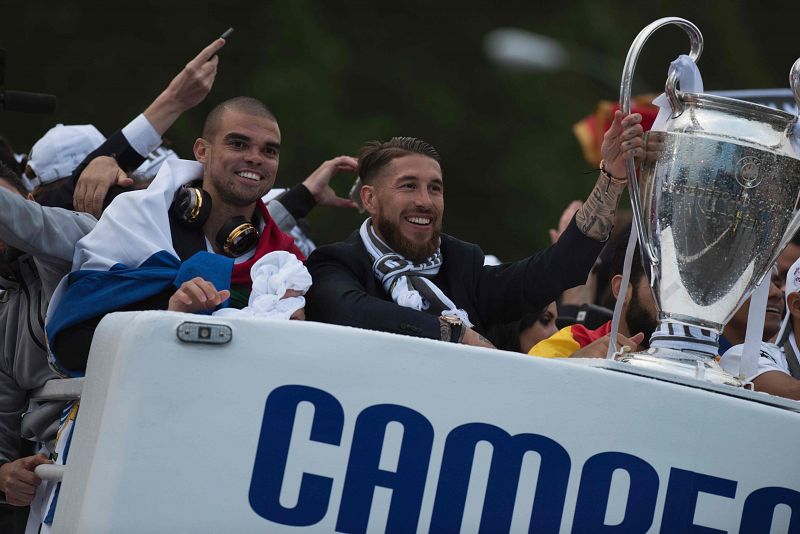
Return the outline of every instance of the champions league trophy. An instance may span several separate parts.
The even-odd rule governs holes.
[[[673,111],[660,131],[650,131],[645,135],[646,154],[637,177],[633,160],[628,161],[629,188],[641,254],[658,310],[660,324],[647,351],[625,354],[618,360],[644,368],[742,387],[743,381],[723,371],[716,361],[719,334],[741,304],[747,299],[761,280],[770,283],[767,274],[777,257],[800,226],[800,211],[796,210],[800,196],[800,132],[795,115],[763,106],[729,98],[678,90],[678,69],[671,67],[664,91]],[[653,32],[665,25],[678,25],[690,36],[691,50],[689,57],[696,62],[704,46],[699,28],[684,19],[673,17],[656,20],[639,33],[629,51],[622,76],[620,108],[629,114],[633,73],[641,48]],[[790,81],[796,100],[800,104],[800,59],[791,68]]]

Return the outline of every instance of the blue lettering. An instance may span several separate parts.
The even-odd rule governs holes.
[[[788,505],[791,509],[791,518],[787,533],[800,532],[800,492],[789,489],[777,487],[767,487],[752,492],[746,499],[740,527],[740,531],[755,534],[770,533],[775,509],[778,504]]]
[[[470,423],[455,428],[447,436],[431,522],[430,532],[460,532],[475,449],[478,442],[485,441],[492,445],[493,452],[479,532],[507,532],[510,528],[523,455],[529,451],[537,452],[541,458],[529,532],[544,533],[558,533],[562,517],[571,462],[567,450],[551,439],[537,434],[521,434],[513,436],[495,426],[482,423]]]
[[[546,436],[535,434],[512,435],[497,426],[485,423],[467,423],[453,429],[446,437],[430,522],[430,532],[457,532],[461,530],[476,447],[482,441],[493,448],[478,532],[510,531],[523,460],[530,451],[541,458],[528,531],[547,534],[560,532],[572,460],[564,447]],[[435,430],[423,414],[402,405],[383,404],[367,407],[357,416],[336,522],[337,532],[365,533],[369,522],[376,487],[391,489],[386,532],[413,532],[418,529]],[[284,385],[273,390],[267,397],[249,491],[250,506],[260,517],[277,524],[303,527],[316,525],[328,515],[334,478],[302,471],[296,504],[287,508],[280,501],[299,406],[306,402],[314,409],[308,441],[338,447],[341,443],[345,415],[341,403],[328,392],[303,385]],[[629,532],[642,534],[653,528],[660,478],[654,467],[637,456],[620,452],[601,452],[589,458],[582,468],[572,524],[572,534]],[[723,530],[694,524],[700,493],[735,499],[737,481],[672,467],[669,477],[659,531],[695,534],[726,534]],[[739,532],[770,533],[778,506],[790,508],[788,532],[800,532],[800,491],[781,487],[766,487],[753,491],[744,501]],[[630,480],[622,519],[613,526],[605,523],[612,492],[612,481],[616,470],[626,471]],[[381,458],[395,452],[387,450],[387,431],[393,424],[403,429],[395,467],[387,467]]]
[[[249,493],[249,501],[252,508],[259,516],[279,524],[298,526],[308,526],[318,523],[327,513],[333,478],[303,473],[297,503],[292,509],[281,505],[279,501],[297,408],[300,403],[307,402],[314,406],[314,413],[310,436],[311,441],[335,445],[340,444],[344,419],[344,414],[341,404],[330,394],[319,389],[298,385],[287,385],[275,389],[267,398]]]
[[[386,527],[387,532],[416,532],[425,485],[433,440],[433,427],[423,415],[407,407],[387,404],[369,407],[362,411],[357,418],[336,528],[337,532],[366,532],[375,486],[393,489]],[[396,472],[381,470],[379,466],[387,425],[392,422],[400,423],[403,427],[403,434]]]
[[[706,493],[731,498],[735,497],[737,482],[730,480],[676,468],[671,468],[661,528],[661,532],[678,532],[690,534],[726,534],[726,531],[697,525],[693,523],[699,493]]]
[[[619,532],[632,533],[645,533],[650,528],[654,516],[659,484],[658,474],[653,467],[643,460],[635,456],[619,452],[606,452],[597,454],[587,460],[582,471],[572,530],[573,534],[612,533]],[[629,474],[630,482],[624,517],[621,523],[614,525],[606,525],[605,520],[610,494],[613,473],[619,469],[624,470]]]

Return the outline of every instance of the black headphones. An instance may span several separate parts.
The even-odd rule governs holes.
[[[212,208],[212,200],[210,195],[197,184],[193,183],[182,186],[177,193],[170,209],[179,223],[187,228],[201,228],[208,219]],[[259,241],[260,233],[254,223],[243,216],[236,216],[227,221],[220,229],[215,238],[216,245],[228,256],[233,257],[240,256],[252,248]]]

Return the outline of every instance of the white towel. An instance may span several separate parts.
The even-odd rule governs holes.
[[[283,298],[287,290],[295,290],[305,294],[311,286],[312,280],[310,274],[304,265],[291,253],[284,251],[275,251],[265,255],[255,263],[251,269],[252,289],[248,302],[248,306],[240,310],[229,308],[218,310],[212,315],[228,317],[240,316],[257,317],[288,320],[296,311],[305,307],[305,300],[302,296]]]

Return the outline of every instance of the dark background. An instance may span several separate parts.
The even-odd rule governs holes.
[[[86,0],[79,2],[3,2],[0,20],[0,45],[8,54],[5,89],[56,93],[60,102],[54,117],[0,112],[0,131],[21,151],[25,151],[53,124],[94,124],[107,136],[143,110],[188,60],[231,25],[236,29],[222,53],[216,84],[207,101],[181,118],[166,135],[180,155],[191,158],[191,147],[209,107],[233,95],[248,94],[261,98],[278,116],[283,138],[278,186],[298,183],[324,160],[340,154],[356,154],[363,141],[406,134],[430,141],[442,154],[447,206],[444,230],[510,261],[548,243],[547,229],[556,225],[560,212],[572,198],[585,198],[596,178],[571,132],[572,125],[593,111],[600,99],[617,100],[623,60],[635,35],[655,18],[677,15],[697,23],[705,38],[705,49],[699,64],[707,90],[788,87],[787,72],[800,53],[797,3],[667,1],[604,3],[590,0],[553,2],[380,2],[284,0],[263,2],[141,1],[129,4]],[[555,38],[571,51],[572,68],[553,72],[512,74],[491,63],[482,49],[485,35],[496,27],[516,27]],[[670,60],[689,50],[686,34],[674,27],[661,30],[646,44],[636,72],[634,93],[661,90]],[[363,218],[355,213],[320,208],[309,217],[318,244],[347,236]],[[346,194],[354,178],[348,175],[333,182],[337,190]]]

